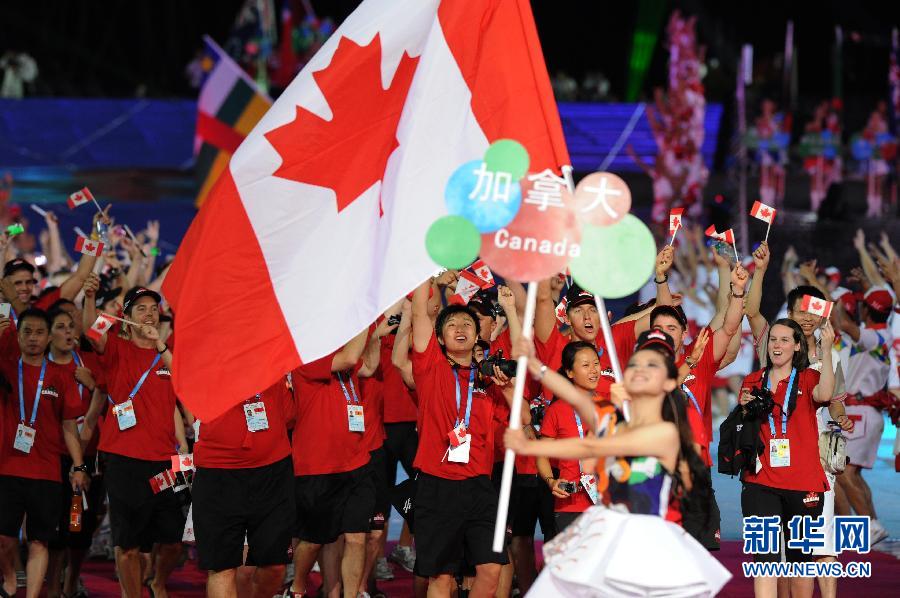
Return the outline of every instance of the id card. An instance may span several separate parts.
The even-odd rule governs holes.
[[[17,428],[16,434],[13,445],[14,449],[29,455],[34,444],[36,434],[36,430],[28,426],[24,423],[20,423]]]
[[[448,462],[461,463],[465,464],[469,463],[470,451],[471,444],[468,440],[456,446],[450,446],[448,450],[449,451],[448,458]],[[466,436],[467,440],[470,437]]]
[[[789,439],[785,438],[772,438],[770,441],[770,451],[769,458],[771,467],[786,467],[790,466],[790,452]]]
[[[582,486],[587,493],[592,503],[596,505],[598,502],[598,492],[596,478],[594,475],[582,474],[580,478],[580,482]]]
[[[132,400],[130,399],[115,406],[113,410],[116,417],[119,429],[123,431],[136,426],[137,421]]]
[[[365,430],[363,406],[359,404],[348,404],[347,406],[349,429],[352,432],[364,432]]]
[[[264,402],[260,402],[248,403],[244,405],[244,412],[248,431],[253,432],[265,430],[269,428]]]

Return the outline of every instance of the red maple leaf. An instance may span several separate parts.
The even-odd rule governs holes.
[[[272,174],[282,178],[329,188],[335,192],[338,212],[343,210],[374,184],[382,179],[388,158],[399,145],[396,136],[397,127],[418,60],[404,53],[388,89],[382,87],[381,65],[382,57],[380,35],[376,35],[367,46],[361,46],[346,37],[341,39],[328,67],[312,74],[332,111],[332,120],[326,120],[298,105],[295,120],[264,134],[282,158],[282,165]]]
[[[814,310],[818,311],[822,309],[822,304],[821,304],[817,302],[811,302],[810,307]]]
[[[678,227],[680,222],[680,221],[678,217],[673,217],[671,225],[674,227]]]
[[[770,216],[771,212],[766,208],[762,209],[759,213],[763,218],[767,218]]]
[[[94,250],[94,246],[91,244],[89,243],[84,245],[84,249],[89,252],[95,251]]]
[[[182,464],[187,467],[190,467],[192,463],[192,459],[189,457],[184,457],[182,461]]]

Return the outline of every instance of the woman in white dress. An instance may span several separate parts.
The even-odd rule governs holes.
[[[613,385],[613,396],[628,402],[629,422],[610,436],[559,439],[552,442],[528,440],[521,430],[506,430],[506,446],[519,454],[560,459],[599,459],[610,476],[604,504],[592,507],[544,547],[545,567],[528,596],[714,596],[731,577],[725,568],[677,524],[665,520],[671,502],[673,484],[690,490],[693,482],[709,484],[708,472],[695,452],[682,398],[677,396],[677,376],[672,338],[658,330],[647,331],[639,337],[636,350],[624,370],[623,385]],[[589,396],[574,389],[566,379],[540,364],[529,349],[529,371],[559,398],[572,403],[586,421],[593,407]]]

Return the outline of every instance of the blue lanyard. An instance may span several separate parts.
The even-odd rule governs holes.
[[[702,417],[703,415],[702,411],[696,398],[692,391],[688,388],[686,384],[682,384],[682,389],[687,395],[691,401],[694,407],[698,414]]]
[[[360,402],[359,398],[357,394],[352,380],[352,376],[349,376],[348,379],[352,396],[348,393],[340,372],[336,374],[341,387],[343,393],[348,404],[352,402],[359,404]]]
[[[469,429],[470,418],[471,414],[473,391],[474,385],[475,369],[473,365],[470,370],[468,386],[467,403],[466,407],[464,423],[467,430]],[[459,415],[461,395],[458,373],[458,370],[454,368],[453,371],[455,380],[456,396],[457,418],[454,428],[460,425]]]
[[[72,353],[73,359],[77,367],[83,367],[82,362],[76,351],[73,350]],[[83,384],[79,383],[77,384],[79,400],[83,395]],[[52,355],[52,351],[47,353],[51,361],[53,361]]]
[[[31,416],[29,426],[33,428],[36,418],[41,397],[42,388],[47,365],[47,359],[45,358],[42,363]],[[24,392],[23,373],[23,362],[21,358],[18,361],[18,386],[19,396],[20,418],[21,422],[25,422]]]
[[[132,401],[142,386],[150,372],[156,365],[159,361],[162,355],[157,354],[150,366],[142,375],[138,381],[134,388],[129,395],[128,399]],[[108,401],[115,406],[115,404],[109,395],[107,395]]]
[[[18,322],[18,318],[16,313],[15,310],[11,308],[10,311],[10,317],[12,318],[13,324],[17,327]]]
[[[787,433],[787,422],[788,416],[787,411],[792,389],[797,372],[795,367],[791,373],[787,389],[784,396],[784,400],[781,411],[782,411],[781,424],[781,433],[782,437],[786,437]],[[777,436],[776,435],[774,419],[770,411],[768,416],[770,428],[773,437]],[[772,384],[771,379],[767,381],[767,388],[771,391]]]
[[[582,440],[584,437],[584,433],[581,419],[577,411],[574,411],[574,415],[579,436]],[[582,468],[580,459],[578,462],[579,472],[582,473]]]

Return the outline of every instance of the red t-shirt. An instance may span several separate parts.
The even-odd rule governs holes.
[[[360,392],[364,410],[365,431],[362,443],[366,450],[373,451],[383,446],[385,436],[384,425],[385,393],[382,372],[384,371],[380,365],[374,376],[360,379]],[[386,368],[397,370],[389,362]]]
[[[12,359],[4,357],[0,362],[0,372],[13,388],[11,392],[0,391],[0,422],[2,445],[0,449],[0,475],[62,482],[60,457],[69,453],[63,439],[62,420],[74,420],[85,413],[78,396],[74,378],[58,365],[48,362],[45,374],[37,415],[34,423],[35,437],[31,451],[27,454],[13,448],[17,427],[22,420],[19,407],[18,378],[18,358]],[[23,398],[26,426],[30,424],[41,367],[23,364]]]
[[[495,392],[487,393],[476,378],[468,431],[471,436],[469,462],[464,464],[452,462],[444,458],[449,446],[448,433],[452,431],[458,418],[462,420],[466,412],[468,395],[469,370],[461,369],[455,374],[433,333],[425,352],[412,351],[413,374],[416,384],[419,403],[418,423],[419,445],[413,466],[427,474],[446,479],[457,480],[491,474],[494,461],[494,427],[493,423],[494,411],[502,398],[498,400]],[[456,399],[457,387],[460,393],[460,405],[457,409]]]
[[[331,367],[335,352],[309,364],[302,365],[293,371],[293,380],[297,410],[297,418],[292,437],[294,472],[296,476],[317,475],[347,472],[363,467],[371,458],[363,442],[364,433],[349,431],[348,401],[345,397],[336,373],[332,373]],[[356,374],[362,362],[358,362],[351,375],[341,374],[347,393],[352,396],[353,388],[360,396],[360,384]]]
[[[780,489],[819,492],[828,491],[828,484],[820,461],[818,443],[819,436],[816,417],[816,411],[819,406],[813,399],[813,391],[819,381],[820,374],[810,368],[798,372],[794,383],[798,389],[794,411],[788,414],[786,437],[789,441],[790,465],[783,467],[770,467],[769,443],[773,436],[770,424],[767,420],[760,427],[760,435],[764,448],[760,458],[763,467],[758,474],[744,473],[742,480]],[[781,432],[782,408],[785,402],[789,377],[779,382],[772,395],[776,405],[772,413],[777,438],[784,438]],[[742,390],[762,386],[762,380],[765,370],[760,370],[747,376],[742,384]]]
[[[417,417],[417,407],[411,392],[403,381],[399,371],[392,363],[392,355],[395,339],[395,335],[387,335],[381,339],[381,368],[383,375],[384,409],[384,423],[415,422]]]
[[[98,355],[92,352],[77,349],[77,354],[79,359],[84,367],[91,371],[92,376],[98,388],[103,387],[105,383]],[[84,455],[96,455],[99,442],[99,424],[95,429],[93,435],[84,450]],[[89,408],[92,398],[92,393],[86,388],[82,386],[80,398],[84,412],[85,414]],[[74,375],[78,366],[73,358],[70,362],[63,364],[56,364],[63,370],[74,380]],[[75,379],[76,390],[80,384]],[[83,420],[79,417],[79,425]]]
[[[541,428],[542,437],[558,439],[567,438],[578,438],[579,434],[575,417],[575,410],[571,405],[561,400],[555,400],[546,410]],[[559,478],[575,483],[579,491],[567,498],[554,497],[555,504],[554,510],[558,512],[583,512],[593,505],[580,483],[581,472],[578,460],[558,460],[556,464],[560,470]]]
[[[158,353],[155,348],[140,348],[131,341],[112,335],[108,335],[105,351],[99,358],[100,365],[104,368],[107,389],[113,403],[118,404],[124,403],[143,374],[149,368],[150,372],[132,401],[137,424],[123,431],[119,429],[118,422],[110,406],[101,426],[99,450],[105,452],[148,461],[167,461],[177,452],[177,440],[175,434],[174,414],[176,407],[176,398],[172,385],[170,372],[161,359],[151,368]]]
[[[291,448],[287,433],[286,421],[291,419],[294,408],[293,398],[286,385],[286,381],[282,378],[257,396],[253,396],[234,406],[215,419],[200,423],[199,439],[194,445],[194,459],[197,467],[231,469],[256,468],[272,464],[285,458],[291,454]],[[269,428],[253,432],[249,431],[244,411],[245,405],[263,402]]]
[[[565,346],[574,339],[564,336],[556,326],[545,343],[535,338],[535,345],[537,357],[550,369],[558,371],[562,364],[562,354]],[[633,352],[636,340],[635,335],[636,320],[615,324],[611,328],[619,362],[623,370],[627,361]],[[601,374],[597,385],[596,394],[598,399],[609,400],[610,396],[610,387],[615,381],[608,352],[601,332],[596,338],[594,343],[598,350],[601,370]],[[552,398],[552,394],[544,388],[544,393],[548,400]]]
[[[711,468],[712,462],[709,450],[710,439],[712,438],[712,423],[711,404],[712,384],[718,369],[718,363],[714,361],[712,337],[706,346],[700,359],[697,364],[686,377],[682,387],[688,400],[685,406],[695,442],[701,446],[701,456],[707,466]],[[676,362],[679,367],[684,361],[684,357],[691,354],[693,345],[683,347],[683,351]],[[709,335],[713,336],[713,331],[709,329]]]

